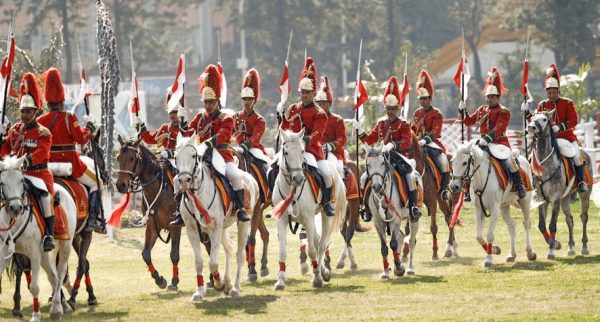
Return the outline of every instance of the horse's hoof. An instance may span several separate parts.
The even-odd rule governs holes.
[[[547,259],[554,260],[556,258],[555,254],[551,253],[548,253],[547,258]]]
[[[515,262],[516,256],[510,256],[506,257],[506,262],[508,263]]]
[[[192,297],[191,301],[197,303],[198,303],[202,302],[204,297],[203,295],[196,292],[196,293],[193,294]]]
[[[283,291],[285,288],[285,283],[283,281],[279,281],[275,283],[274,290],[279,291]]]
[[[452,257],[452,251],[450,250],[446,250],[444,256],[445,258],[449,258]]]
[[[257,280],[257,274],[253,273],[255,274],[248,274],[248,281],[251,282],[256,282]]]
[[[307,263],[305,262],[303,263],[301,263],[301,273],[302,275],[306,275],[309,271],[309,267]]]
[[[575,249],[569,249],[567,255],[570,256],[575,256],[576,254],[576,253]]]
[[[438,261],[439,259],[440,258],[436,255],[433,255],[432,257],[432,261]]]
[[[388,280],[389,279],[389,275],[388,271],[386,271],[382,273],[381,272],[380,279],[384,280]]]
[[[234,297],[239,297],[240,295],[240,291],[235,289],[231,289],[229,292],[229,296]]]
[[[403,266],[400,266],[394,269],[394,275],[398,277],[402,277],[405,273],[405,270]]]
[[[157,286],[161,289],[165,289],[167,287],[167,283],[166,279],[164,279],[161,275],[156,281]]]
[[[498,255],[502,254],[501,253],[501,248],[499,246],[493,245],[493,254]]]
[[[341,261],[336,264],[336,269],[343,269],[345,265],[345,262]]]
[[[413,269],[409,269],[407,272],[407,275],[413,276],[415,275],[415,271]]]
[[[312,286],[316,288],[321,288],[323,285],[323,279],[315,279],[317,278],[313,279]]]
[[[87,300],[89,306],[96,306],[98,304],[97,299],[94,295],[93,297],[88,298],[88,302]]]
[[[12,312],[13,317],[22,318],[23,318],[23,315],[22,310],[18,309],[13,309]]]
[[[39,312],[33,312],[31,317],[30,322],[39,322],[41,319],[41,313]]]
[[[261,269],[260,275],[261,277],[265,277],[269,275],[269,270],[268,268],[265,268]]]
[[[484,264],[484,268],[491,268],[493,266],[492,262],[485,261]]]
[[[172,284],[168,286],[167,289],[169,291],[178,291],[178,287],[174,285],[173,286]]]
[[[555,250],[560,250],[562,248],[562,244],[559,242],[561,241],[555,240],[554,247]]]
[[[353,271],[357,270],[358,268],[358,267],[357,263],[351,263],[350,265],[350,269]]]
[[[527,257],[529,261],[535,261],[537,259],[537,255],[536,253],[532,251],[533,252],[528,252]]]
[[[323,269],[322,272],[323,281],[328,282],[330,281],[331,277],[331,270],[329,269]]]
[[[50,315],[50,319],[53,320],[57,320],[61,319],[61,318],[63,314],[60,312],[51,312]]]
[[[225,285],[222,283],[215,282],[215,283],[213,287],[215,291],[220,292],[224,290],[225,289]]]
[[[75,311],[76,307],[76,301],[75,299],[71,297],[67,302],[73,311]]]
[[[582,247],[581,254],[582,255],[589,255],[590,253],[589,249],[586,247]]]

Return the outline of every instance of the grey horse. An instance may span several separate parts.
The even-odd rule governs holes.
[[[561,248],[560,242],[556,240],[557,222],[559,211],[561,207],[566,217],[566,221],[569,231],[569,256],[575,255],[575,244],[573,236],[573,218],[570,207],[571,194],[576,190],[575,177],[567,182],[565,170],[558,147],[557,140],[550,123],[554,110],[546,112],[539,112],[533,115],[528,125],[528,133],[533,136],[533,155],[536,160],[537,165],[532,162],[532,168],[541,167],[541,172],[537,176],[537,195],[543,198],[543,202],[539,207],[539,228],[549,246],[548,259],[555,259],[555,251]],[[589,255],[587,231],[588,213],[592,188],[591,184],[585,192],[578,192],[581,203],[581,216],[583,231],[581,255]],[[585,161],[585,165],[592,174],[592,168],[590,155],[582,151]],[[549,225],[549,233],[546,227],[546,217],[549,203],[552,205],[552,214]]]

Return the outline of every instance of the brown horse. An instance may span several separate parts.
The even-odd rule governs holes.
[[[251,227],[246,249],[247,251],[247,260],[249,272],[248,275],[248,280],[254,283],[257,279],[255,256],[256,234],[259,229],[263,245],[263,250],[261,260],[261,271],[260,276],[263,277],[267,276],[269,272],[267,265],[267,261],[269,237],[269,232],[265,225],[263,215],[263,211],[271,205],[270,200],[262,200],[265,199],[270,199],[269,193],[267,191],[267,196],[262,196],[258,199],[252,215],[251,223]],[[239,167],[240,169],[249,173],[258,181],[259,179],[253,171],[248,171],[249,165],[244,154],[249,152],[241,153],[235,151],[235,154],[239,161]]]
[[[336,265],[336,269],[342,269],[345,265],[345,259],[347,255],[350,262],[350,270],[357,270],[357,265],[352,246],[351,241],[356,230],[359,218],[359,210],[360,202],[359,197],[348,199],[348,204],[345,219],[341,227],[341,233],[344,239],[345,244]],[[358,189],[358,183],[361,173],[356,163],[356,162],[349,160],[345,163],[348,169],[354,176],[353,180],[355,180]],[[327,264],[329,259],[328,252],[325,260]],[[345,180],[349,180],[352,176],[348,175]]]
[[[459,197],[459,193],[452,193],[449,201],[443,201],[439,192],[439,188],[431,168],[425,159],[422,149],[418,143],[418,139],[413,132],[412,139],[412,143],[408,153],[408,157],[415,160],[417,170],[421,175],[423,180],[424,196],[424,203],[431,218],[430,229],[433,241],[432,248],[432,260],[438,260],[438,254],[437,235],[438,229],[436,216],[438,207],[442,212],[447,225],[449,226],[451,219],[453,206]],[[446,250],[444,255],[445,257],[458,256],[457,250],[458,246],[454,232],[454,228],[449,228],[449,233]],[[447,154],[448,160],[451,160],[451,155]],[[405,242],[405,252],[407,247]]]
[[[178,271],[180,236],[181,238],[181,227],[173,227],[169,225],[172,214],[177,210],[173,188],[167,177],[166,165],[159,164],[155,157],[145,146],[140,144],[141,139],[124,141],[119,135],[118,139],[121,145],[117,160],[119,167],[116,188],[121,193],[126,193],[138,190],[143,192],[142,214],[149,214],[145,234],[145,238],[142,256],[156,284],[163,290],[167,285],[167,281],[158,272],[152,263],[151,251],[158,237],[165,243],[171,242],[170,258],[172,263],[172,280],[169,290],[176,290],[179,282]],[[160,230],[168,230],[168,235],[165,240],[160,234]]]

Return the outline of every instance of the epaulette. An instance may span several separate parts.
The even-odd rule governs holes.
[[[39,132],[40,136],[44,137],[49,136],[51,135],[50,131],[45,127],[43,126],[39,126]]]

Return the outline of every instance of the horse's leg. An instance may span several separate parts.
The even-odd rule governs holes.
[[[15,275],[15,289],[13,297],[14,305],[12,312],[12,315],[15,317],[22,318],[23,316],[21,306],[21,290],[20,286],[21,282],[21,278],[23,274],[23,264],[18,257],[23,255],[14,254],[12,258],[15,269],[14,271]]]
[[[501,251],[499,246],[494,245],[495,235],[495,230],[498,219],[500,215],[500,209],[499,205],[494,205],[489,210],[490,216],[490,220],[487,232],[486,237],[487,242],[486,247],[487,256],[484,262],[484,267],[488,268],[492,266],[492,254],[500,255]]]
[[[323,283],[320,267],[317,254],[319,250],[316,234],[314,219],[313,215],[308,215],[304,214],[305,218],[308,217],[304,222],[304,226],[306,231],[307,247],[307,251],[308,257],[311,261],[311,265],[313,269],[313,278],[312,283],[313,287],[322,287]]]
[[[556,239],[557,223],[558,217],[560,210],[560,200],[552,201],[552,213],[549,225],[549,232],[548,237],[549,249],[547,257],[549,259],[554,259],[555,255],[554,251],[560,249],[560,243]]]
[[[287,227],[288,221],[287,211],[284,211],[283,216],[277,219],[277,226],[279,246],[279,255],[278,253],[279,261],[279,266],[278,279],[275,285],[275,290],[285,290],[286,265],[285,263],[287,255],[286,250]]]
[[[409,243],[404,239],[403,238],[402,245],[402,259],[401,259],[403,263],[407,263],[408,261],[408,257],[410,249]],[[411,234],[410,227],[410,222],[407,221],[405,225],[404,236],[408,236]]]
[[[306,275],[308,273],[309,269],[307,262],[308,257],[306,251],[307,246],[308,242],[306,235],[306,227],[303,225],[301,225],[300,231],[298,234],[300,242],[299,254],[300,264],[300,270],[302,275]]]
[[[516,233],[515,224],[510,214],[510,206],[504,206],[500,208],[500,211],[503,219],[507,225],[508,233],[509,231],[510,245],[510,252],[506,258],[506,262],[514,262],[516,258]]]
[[[256,264],[255,259],[256,233],[262,216],[262,212],[260,210],[263,204],[257,203],[253,211],[253,215],[251,221],[250,229],[247,246],[246,247],[246,256],[248,267],[248,281],[253,282],[257,281],[258,275],[255,268]]]
[[[348,208],[347,208],[344,220],[340,228],[340,232],[342,236],[344,239],[344,246],[337,261],[336,266],[337,269],[342,269],[345,265],[345,259],[348,253],[348,246],[347,241],[346,234],[349,224],[350,209]]]
[[[443,213],[445,222],[449,230],[448,238],[444,255],[444,257],[449,258],[453,256],[458,257],[458,253],[457,248],[458,248],[458,244],[456,240],[454,227],[450,229],[450,225],[452,216],[452,210],[451,203],[441,200],[441,196],[438,196],[438,202],[439,210]],[[456,200],[459,196],[457,194],[456,199],[453,193],[452,196],[452,200]]]
[[[394,264],[394,275],[399,277],[404,275],[405,269],[402,264],[400,256],[400,246],[403,242],[405,237],[404,234],[400,228],[400,222],[396,223],[392,222],[394,228],[393,228],[391,233],[390,246],[393,252]]]
[[[583,233],[581,255],[589,255],[589,251],[587,243],[588,243],[587,229],[588,217],[588,213],[590,201],[590,195],[593,187],[588,187],[588,192],[584,193],[579,193],[579,197],[581,204],[581,217]]]
[[[477,207],[475,212],[476,226],[476,239],[478,242],[483,248],[486,253],[486,258],[483,262],[488,262],[488,256],[491,264],[491,248],[489,252],[488,253],[488,249],[486,241],[483,234],[483,226],[484,222],[483,212],[479,209],[481,208]]]
[[[229,233],[228,228],[224,228],[221,237],[221,241],[225,255],[225,260],[224,273],[222,277],[224,286],[223,291],[226,296],[231,291],[233,287],[231,279],[231,275],[230,271],[231,267],[231,259],[233,252],[233,246],[230,236],[229,238]]]
[[[30,261],[31,269],[31,281],[29,285],[29,290],[32,295],[33,299],[33,309],[32,316],[30,321],[40,321],[41,317],[39,299],[39,280],[40,264],[40,260],[39,256],[42,254],[31,255]],[[3,271],[4,267],[0,267]],[[42,249],[39,249],[40,254]],[[51,275],[51,272],[46,274]]]
[[[195,267],[197,275],[197,288],[193,295],[191,300],[194,302],[201,302],[206,294],[206,289],[204,283],[204,279],[202,274],[203,268],[203,262],[201,254],[202,252],[202,244],[199,231],[197,229],[196,223],[194,219],[186,221],[189,223],[185,225],[187,235],[191,245],[194,253],[194,257]]]
[[[87,234],[92,234],[90,233],[86,233],[84,229],[79,236],[75,236],[72,245],[78,257],[78,266],[77,264],[75,279],[71,288],[70,295],[68,302],[72,309],[75,310],[76,308],[76,297],[77,297],[81,279],[85,272],[84,268],[85,262],[82,263],[82,259],[81,246],[83,242],[83,236]]]
[[[151,251],[158,237],[155,231],[154,224],[154,220],[149,220],[146,227],[145,234],[144,249],[143,247],[142,255],[143,259],[147,265],[152,277],[157,285],[162,289],[166,288],[167,284],[166,280],[163,278],[155,268],[152,262],[151,255]]]
[[[247,244],[249,225],[248,223],[240,222],[238,220],[237,227],[237,243],[236,262],[237,266],[236,275],[235,281],[233,287],[229,293],[229,295],[235,297],[240,296],[241,290],[241,278],[242,268],[244,264],[245,251],[245,245]]]
[[[167,289],[171,291],[178,291],[179,275],[178,264],[180,257],[180,251],[181,227],[175,227],[170,229],[171,240],[171,244],[170,257],[172,264],[172,280],[171,285],[169,285]]]
[[[32,275],[32,288],[34,283],[33,284],[34,267],[38,267],[37,275],[39,275],[39,269],[40,265],[45,270],[47,277],[50,282],[52,289],[52,302],[51,306],[50,315],[51,319],[54,320],[62,317],[63,313],[63,309],[61,303],[61,283],[58,278],[56,267],[53,263],[49,253],[41,253],[41,254],[36,265],[34,258],[30,258],[31,263]],[[35,305],[35,300],[38,296],[39,292],[39,283],[37,286],[37,294],[34,294],[34,307]],[[39,311],[39,303],[38,305],[38,313]]]
[[[550,245],[550,240],[546,225],[546,220],[549,203],[545,202],[538,206],[538,228],[542,234],[547,244]]]
[[[386,244],[386,232],[384,227],[385,223],[381,222],[377,222],[375,225],[380,241],[380,249],[382,257],[383,267],[383,271],[380,276],[381,279],[389,279],[389,274],[390,270],[389,263],[387,258],[388,254],[388,248]]]
[[[359,199],[355,199],[350,201],[348,207],[349,214],[349,218],[347,219],[348,225],[346,232],[345,238],[347,246],[347,254],[350,261],[350,270],[356,270],[358,265],[356,259],[353,248],[351,242],[355,232],[357,228],[357,224],[359,215]]]
[[[263,245],[263,249],[261,259],[261,269],[260,276],[263,277],[267,276],[269,274],[269,270],[267,266],[268,262],[267,258],[268,256],[268,251],[269,237],[270,233],[265,224],[263,214],[264,208],[265,206],[261,204],[261,208],[259,208],[259,219],[260,221],[258,227]]]
[[[531,205],[532,197],[527,196],[529,198],[524,199],[519,202],[520,206],[523,216],[523,223],[525,231],[526,251],[528,260],[533,261],[537,260],[537,255],[533,247],[531,239]]]
[[[410,222],[410,220],[408,220],[410,225],[410,234],[409,241],[410,249],[409,262],[409,266],[407,271],[407,275],[414,275],[415,273],[413,262],[414,253],[416,245],[416,236],[419,228],[419,224],[418,221],[414,222]]]
[[[432,236],[432,260],[434,261],[438,260],[438,251],[437,234],[438,230],[437,221],[437,206],[435,198],[430,198],[434,200],[426,204],[427,210],[429,214],[430,218],[430,229]],[[412,236],[412,231],[411,234]]]
[[[318,234],[315,234],[317,238],[315,241],[318,242],[318,246],[317,261],[320,267],[322,277],[324,282],[329,282],[331,277],[331,265],[330,267],[331,260],[329,248],[331,237],[334,232],[332,231],[333,221],[333,217],[323,216],[321,216],[322,222],[321,226],[322,230],[320,238],[319,238]]]
[[[210,273],[213,278],[214,282],[214,289],[220,292],[225,288],[225,284],[221,281],[221,277],[219,273],[219,249],[222,242],[222,235],[224,231],[223,226],[223,221],[219,222],[217,221],[215,224],[214,230],[209,234],[211,242],[211,247],[209,263],[209,267]]]
[[[561,200],[561,207],[565,215],[565,219],[568,227],[569,234],[568,251],[567,256],[574,256],[576,253],[575,249],[575,245],[573,231],[574,221],[573,223],[573,218],[570,207],[570,195]]]
[[[66,276],[68,272],[68,264],[69,258],[71,251],[71,241],[59,240],[57,244],[58,248],[57,256],[58,256],[57,264],[58,290],[59,301],[63,308],[64,313],[69,313],[73,311],[73,308],[68,304],[67,300],[62,291],[62,286]]]

